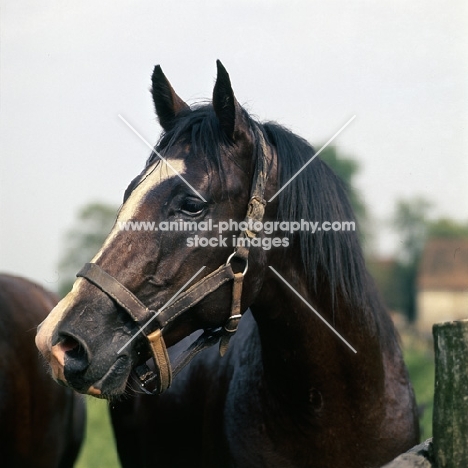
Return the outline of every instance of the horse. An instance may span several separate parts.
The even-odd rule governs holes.
[[[419,442],[417,411],[413,391],[398,342],[398,336],[367,271],[355,229],[329,229],[336,222],[350,222],[354,220],[345,185],[317,155],[311,144],[275,122],[259,123],[237,102],[228,72],[218,60],[212,102],[189,106],[176,93],[159,65],[152,74],[152,97],[163,132],[141,173],[128,185],[113,229],[94,258],[81,269],[70,293],[56,306],[37,331],[36,344],[51,368],[54,379],[81,392],[110,400],[119,453],[124,467],[281,467],[348,468],[379,467]],[[306,230],[308,221],[319,220],[324,229]]]
[[[55,295],[36,284],[24,278],[7,274],[0,274],[0,462],[2,466],[25,468],[72,468],[76,459],[83,439],[86,414],[84,398],[68,388],[61,387],[55,384],[48,374],[34,342],[35,332],[37,326],[57,303],[58,299]]]

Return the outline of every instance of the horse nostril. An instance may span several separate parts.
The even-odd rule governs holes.
[[[58,344],[60,350],[64,355],[64,360],[65,370],[69,372],[76,373],[82,372],[89,366],[89,357],[86,349],[83,344],[79,342],[76,338],[66,334],[61,334],[59,343]]]
[[[65,336],[62,341],[61,339],[60,345],[65,353],[70,351],[75,350],[80,347],[80,345],[78,341],[70,336]]]

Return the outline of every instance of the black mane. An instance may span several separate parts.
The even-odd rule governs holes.
[[[339,296],[350,302],[357,308],[364,304],[362,293],[366,288],[365,267],[362,251],[359,243],[357,231],[332,231],[317,230],[314,234],[306,231],[299,231],[297,241],[300,245],[304,268],[310,282],[317,293],[324,292],[320,290],[324,285],[320,278],[325,276],[334,300]],[[299,221],[303,220],[317,222],[353,221],[357,230],[357,221],[349,202],[346,188],[343,182],[320,157],[316,157],[278,196],[279,200],[278,218],[290,221]],[[269,143],[276,148],[279,165],[279,188],[283,187],[315,154],[315,150],[307,141],[276,123],[265,123],[263,126]]]

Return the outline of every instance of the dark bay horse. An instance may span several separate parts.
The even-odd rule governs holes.
[[[16,276],[0,274],[0,463],[1,467],[28,468],[72,468],[77,457],[84,434],[85,412],[85,404],[82,396],[75,393],[71,389],[57,386],[50,378],[34,343],[35,331],[37,326],[58,302],[56,296],[34,283]]]
[[[355,220],[343,184],[320,158],[315,158],[310,144],[277,124],[256,122],[236,101],[226,69],[218,62],[218,73],[211,104],[189,107],[174,91],[158,65],[152,76],[152,93],[158,117],[164,132],[142,173],[129,184],[115,226],[96,257],[81,270],[71,292],[55,308],[41,326],[35,342],[50,365],[55,379],[81,392],[111,399],[114,426],[124,467],[288,467],[345,468],[379,467],[418,442],[418,424],[414,396],[394,329],[366,270],[356,231],[329,229]],[[141,389],[160,396],[129,395],[135,380]],[[316,220],[322,224],[313,234],[307,226]],[[187,348],[175,362],[172,356]]]

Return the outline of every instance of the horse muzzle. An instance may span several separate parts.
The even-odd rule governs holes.
[[[49,360],[52,376],[58,383],[70,387],[79,392],[102,398],[108,396],[121,394],[125,389],[128,377],[130,374],[132,366],[128,355],[119,355],[115,354],[115,360],[108,366],[92,361],[87,347],[71,336],[65,336],[56,344],[50,349]]]
[[[111,342],[103,341],[96,346],[96,341],[91,339],[83,328],[83,333],[63,321],[70,310],[70,300],[65,297],[51,312],[45,321],[39,325],[36,337],[36,345],[45,360],[49,365],[52,376],[58,383],[70,387],[79,392],[101,397],[119,394],[123,393],[133,364],[131,357],[128,352],[118,353],[119,344],[127,339],[124,335],[118,339],[113,338]],[[94,342],[92,350],[86,343]]]

